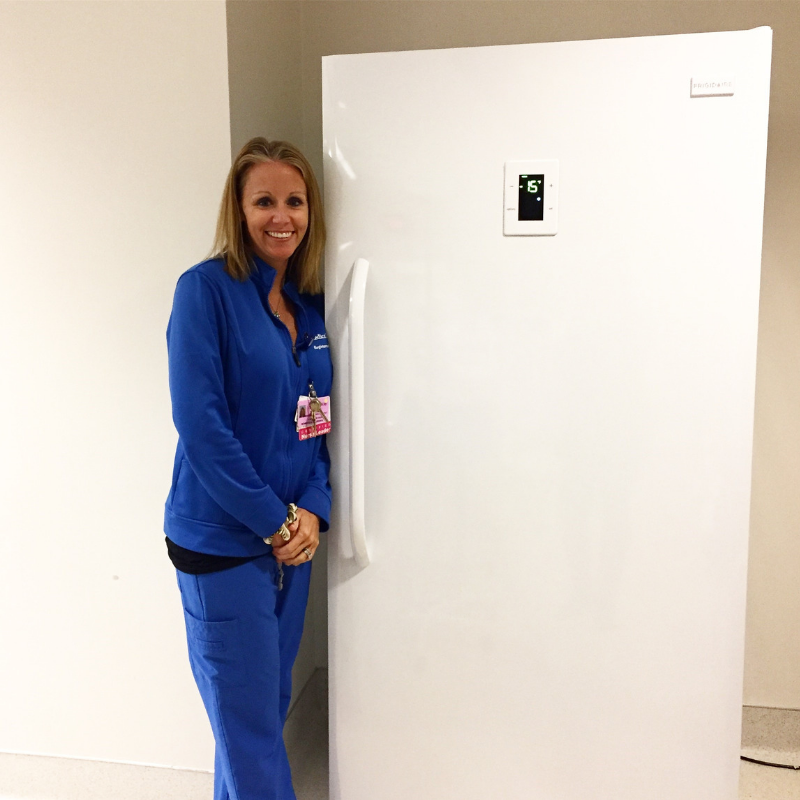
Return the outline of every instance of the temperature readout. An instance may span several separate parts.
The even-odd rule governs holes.
[[[503,169],[504,179],[502,196],[503,202],[503,236],[552,236],[558,233],[559,203],[559,159],[533,159],[506,161]]]
[[[521,174],[519,178],[519,190],[518,219],[522,221],[529,220],[536,220],[540,221],[544,219],[544,174]]]

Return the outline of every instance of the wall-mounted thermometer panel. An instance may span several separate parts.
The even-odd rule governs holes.
[[[556,235],[558,226],[558,188],[559,166],[558,160],[509,161],[505,163],[504,183],[504,235]]]

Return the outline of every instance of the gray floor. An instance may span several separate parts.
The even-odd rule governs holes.
[[[323,670],[317,670],[298,699],[288,718],[285,730],[285,740],[291,766],[295,790],[298,800],[328,800],[329,795],[328,782],[329,763],[328,758],[328,696],[327,673]]]
[[[796,766],[800,765],[800,711],[776,709],[752,708],[745,707],[743,715],[742,755],[765,761]],[[743,762],[740,772],[740,800],[800,800],[800,772],[757,765]]]
[[[212,775],[205,773],[66,759],[0,754],[0,800],[212,800]],[[327,709],[327,683],[325,671],[317,671],[295,705],[286,726],[286,742],[290,757],[298,800],[328,800]],[[800,712],[769,709],[745,708],[743,720],[743,754],[763,760],[800,765]],[[800,800],[800,772],[761,766],[742,762],[739,800]]]

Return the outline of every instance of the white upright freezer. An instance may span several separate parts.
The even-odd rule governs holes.
[[[771,47],[769,28],[740,32],[325,57],[323,63],[325,198],[330,230],[326,259],[327,320],[336,372],[331,445],[335,496],[329,564],[331,800],[736,800],[738,777],[753,409]]]

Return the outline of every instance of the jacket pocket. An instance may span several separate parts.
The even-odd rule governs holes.
[[[238,620],[212,621],[204,621],[196,618],[184,609],[184,614],[191,661],[196,673],[196,679],[204,678],[217,686],[243,686],[246,681],[246,668]]]

